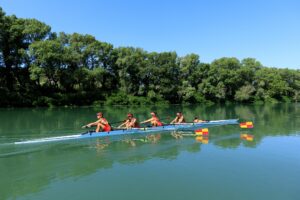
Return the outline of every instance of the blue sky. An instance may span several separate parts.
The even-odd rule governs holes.
[[[98,40],[110,43],[116,47],[123,46],[140,47],[150,52],[176,51],[180,57],[194,52],[199,55],[201,62],[209,62],[222,57],[234,57],[241,59],[249,57],[256,58],[265,66],[274,67],[300,69],[300,0],[294,0],[83,0],[52,0],[48,1],[34,0],[1,0],[0,5],[8,16],[13,14],[21,18],[35,18],[51,26],[53,31],[58,32],[89,34],[95,36]]]

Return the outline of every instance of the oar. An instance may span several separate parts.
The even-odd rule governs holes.
[[[129,130],[131,128],[127,129],[126,127],[115,127],[111,126],[112,130]]]
[[[90,128],[86,125],[85,125],[80,128]]]
[[[127,120],[124,120],[120,121],[108,123],[111,124],[123,123]]]
[[[170,124],[170,123],[166,124],[162,124],[165,126],[170,125],[182,125],[191,124],[191,125],[204,123],[211,122],[208,120],[203,120],[200,122],[189,122],[175,123]]]
[[[166,120],[166,119],[170,120],[171,117],[169,115],[168,117],[160,119],[161,120]]]

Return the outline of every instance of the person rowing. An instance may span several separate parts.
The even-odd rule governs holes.
[[[99,131],[107,132],[111,131],[111,127],[108,122],[103,116],[103,114],[104,113],[100,112],[98,113],[97,114],[97,118],[98,120],[94,122],[88,124],[82,127],[84,127],[84,128],[93,126],[97,126],[95,132],[101,132]]]
[[[185,123],[185,119],[182,113],[183,112],[178,112],[176,115],[175,119],[174,120],[169,123],[171,124],[176,124]]]
[[[196,116],[193,121],[194,123],[198,123],[205,122],[207,121],[203,120],[200,119]]]
[[[126,118],[125,122],[118,126],[118,128],[125,127],[128,129],[131,128],[139,128],[139,126],[138,122],[136,118],[134,118],[132,113],[128,113],[127,116],[127,120]]]
[[[153,127],[159,126],[163,126],[163,123],[160,121],[155,112],[152,112],[150,113],[152,117],[149,119],[142,122],[141,123],[141,124],[150,122]]]

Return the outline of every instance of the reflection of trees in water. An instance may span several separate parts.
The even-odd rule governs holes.
[[[233,139],[219,140],[215,141],[214,144],[215,145],[225,148],[236,148],[240,146],[241,142],[240,138],[231,138]]]
[[[149,118],[150,111],[156,111],[161,118],[171,117],[162,121],[168,122],[174,117],[176,112],[182,111],[188,121],[192,121],[195,116],[199,116],[200,119],[213,120],[218,119],[239,118],[242,120],[251,120],[256,124],[260,124],[264,126],[259,128],[263,128],[274,127],[266,132],[270,133],[274,133],[274,129],[280,132],[287,128],[285,124],[289,124],[292,128],[299,128],[300,120],[299,116],[300,114],[299,104],[281,104],[259,105],[221,105],[205,106],[185,105],[139,106],[115,106],[93,107],[69,108],[33,108],[11,109],[5,109],[1,110],[0,115],[1,126],[0,127],[0,135],[8,133],[18,135],[18,134],[29,135],[35,134],[36,135],[42,134],[57,135],[82,132],[80,127],[88,122],[96,119],[95,113],[101,111],[110,122],[119,121],[123,120],[128,112],[132,112],[140,121]]]
[[[200,152],[202,144],[196,142],[194,137],[187,137],[173,138],[173,136],[167,134],[163,134],[158,137],[154,134],[147,136],[133,138],[121,141],[110,141],[108,138],[92,140],[86,143],[62,144],[50,146],[35,153],[21,156],[16,156],[11,159],[5,159],[6,166],[0,166],[0,171],[7,171],[8,173],[1,177],[1,182],[7,184],[1,187],[6,188],[5,192],[1,194],[2,199],[15,198],[30,193],[37,192],[45,185],[49,184],[53,179],[64,179],[68,177],[77,177],[89,175],[101,169],[107,169],[113,167],[113,163],[130,164],[142,163],[150,159],[157,158],[170,160],[175,159],[182,151],[195,152]],[[209,142],[223,148],[236,148],[241,145],[249,147],[254,147],[257,143],[256,139],[252,142],[246,142],[239,139],[239,134],[232,134],[235,127],[215,127],[211,129]],[[22,180],[17,180],[16,177],[22,177]],[[7,185],[13,185],[13,187],[7,187]],[[130,141],[135,142],[134,146]],[[11,196],[13,193],[14,197]]]
[[[70,145],[63,144],[59,145],[54,145],[48,148],[41,147],[41,151],[35,153],[11,157],[3,160],[6,165],[0,165],[0,172],[7,172],[0,176],[2,177],[0,183],[6,184],[1,186],[0,199],[12,199],[31,193],[39,192],[44,186],[49,184],[52,181],[58,179],[64,179],[70,177],[84,176],[95,172],[100,168],[104,169],[107,168],[111,168],[113,163],[112,160],[106,159],[99,159],[95,158],[95,153],[92,153],[88,146],[82,145]]]
[[[189,152],[194,153],[200,152],[201,150],[201,144],[199,143],[195,143],[191,144],[189,147],[188,146],[186,150]]]
[[[133,112],[138,118],[142,119],[149,118],[149,111],[157,111],[161,117],[173,115],[178,111],[182,111],[189,122],[196,115],[203,119],[213,119],[240,118],[244,120],[249,120],[254,122],[254,129],[246,130],[245,132],[256,136],[252,142],[247,141],[243,141],[238,137],[232,139],[232,133],[238,133],[238,135],[244,131],[237,126],[232,126],[216,127],[210,128],[209,143],[224,148],[236,148],[242,145],[248,147],[256,147],[265,136],[284,135],[293,134],[300,129],[300,104],[276,104],[274,105],[265,105],[261,106],[253,105],[246,106],[242,105],[236,105],[212,106],[208,107],[200,106],[186,106],[140,107],[115,107],[93,108],[65,108],[43,109],[5,109],[0,111],[0,135],[6,133],[10,133],[18,135],[33,133],[34,134],[49,133],[55,129],[59,130],[56,134],[64,130],[68,127],[78,132],[78,128],[85,122],[94,120],[96,111],[103,111],[109,120],[114,121],[122,120],[128,111]],[[33,153],[22,154],[11,157],[0,158],[1,159],[0,172],[6,172],[1,174],[0,189],[1,187],[0,199],[13,199],[26,194],[40,191],[42,187],[48,184],[53,180],[58,179],[63,179],[69,177],[78,177],[92,174],[99,170],[104,169],[111,168],[115,162],[126,164],[131,163],[141,163],[153,158],[168,159],[175,159],[181,151],[196,152],[200,152],[202,144],[196,142],[193,137],[174,138],[167,134],[162,134],[158,140],[155,136],[131,138],[127,142],[113,142],[109,140],[92,140],[88,142],[65,144],[55,144],[42,146],[40,150]]]

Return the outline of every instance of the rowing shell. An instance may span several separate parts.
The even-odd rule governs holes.
[[[116,136],[134,134],[140,134],[160,132],[181,131],[191,131],[204,127],[219,126],[223,125],[238,124],[238,119],[229,119],[227,120],[219,120],[197,123],[188,123],[174,124],[156,127],[134,128],[131,129],[113,130],[109,132],[97,132],[91,131],[84,133],[80,134],[63,136],[53,137],[41,138],[37,139],[29,140],[14,142],[14,144],[27,144],[42,143],[59,141],[63,141],[80,139],[95,138],[111,136]]]

